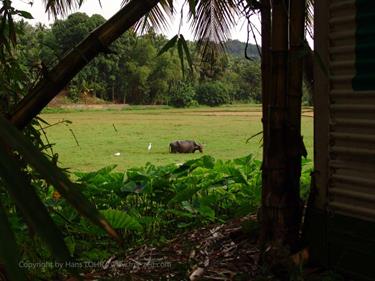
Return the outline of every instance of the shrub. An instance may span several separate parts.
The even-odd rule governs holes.
[[[172,106],[179,107],[187,107],[197,105],[197,101],[195,99],[196,94],[193,86],[189,83],[184,82],[180,82],[174,87],[173,88],[171,92],[170,103]]]
[[[205,105],[212,106],[218,106],[223,104],[227,104],[231,102],[230,93],[229,95],[229,90],[226,86],[226,85],[220,82],[206,82],[199,85],[196,90],[197,98],[198,102]]]
[[[312,106],[313,104],[312,89],[310,89],[308,85],[304,82],[303,85],[302,105],[307,106]]]

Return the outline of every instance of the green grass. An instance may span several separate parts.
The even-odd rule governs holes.
[[[89,171],[98,169],[105,166],[114,164],[118,165],[118,170],[123,170],[136,166],[142,166],[149,161],[155,165],[181,162],[202,156],[197,152],[193,154],[170,154],[168,150],[170,141],[181,139],[192,139],[204,144],[204,154],[208,154],[218,159],[232,159],[252,153],[256,158],[262,159],[261,135],[256,137],[246,143],[247,138],[262,131],[261,118],[261,107],[253,105],[233,105],[216,108],[203,107],[188,109],[179,109],[164,107],[130,107],[123,110],[90,110],[86,111],[64,110],[52,110],[41,115],[42,118],[51,124],[58,122],[64,119],[73,122],[67,126],[62,124],[46,129],[50,142],[55,144],[54,151],[58,153],[62,166],[74,170]],[[303,117],[302,132],[309,157],[312,158],[312,117]],[[78,147],[69,127],[73,131],[79,143]],[[150,141],[153,149],[148,153],[147,146]],[[121,152],[121,156],[114,156],[116,152]],[[114,124],[118,132],[113,128]]]

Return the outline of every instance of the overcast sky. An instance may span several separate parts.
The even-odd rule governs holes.
[[[103,5],[100,7],[98,0],[86,0],[82,6],[78,11],[86,13],[90,16],[94,14],[100,14],[107,19],[117,12],[120,8],[122,0],[101,1]],[[48,18],[48,14],[45,11],[42,0],[34,0],[34,4],[30,7],[30,4],[26,4],[33,0],[13,0],[14,6],[21,10],[25,10],[30,12],[35,19],[30,22],[35,23],[39,22],[43,23],[47,25],[53,23],[53,18]],[[243,20],[239,19],[237,26],[231,33],[231,39],[237,39],[243,42],[246,42],[247,36],[247,29],[245,24]],[[171,24],[169,29],[163,32],[169,39],[178,33],[178,28],[180,19],[179,12],[175,16],[175,20]],[[187,39],[192,40],[193,36],[191,32],[187,23],[184,23],[182,29],[182,33]],[[183,0],[176,0],[176,11],[180,11],[182,6]],[[255,17],[254,21],[258,24],[255,25],[259,26],[258,20]],[[250,42],[255,43],[251,35]]]

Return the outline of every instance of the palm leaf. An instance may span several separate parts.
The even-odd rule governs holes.
[[[181,67],[183,75],[183,77],[185,72],[184,65],[184,51],[191,71],[193,71],[193,63],[191,55],[186,41],[183,36],[183,35],[179,34],[181,35],[176,35],[166,43],[158,53],[158,56],[166,52],[177,44],[178,54],[180,59]]]
[[[305,14],[306,12],[305,21],[305,25],[306,33],[310,35],[311,38],[314,38],[314,1],[316,0],[307,0]]]
[[[191,10],[189,14],[189,18],[195,39],[198,41],[198,47],[204,56],[209,53],[213,53],[211,49],[215,49],[219,48],[224,50],[224,42],[227,41],[230,31],[235,25],[235,19],[238,12],[237,2],[234,0],[223,1],[219,0],[199,0],[196,5],[195,15]]]
[[[192,72],[193,70],[193,63],[191,55],[186,41],[183,35],[180,35],[180,39],[179,39],[181,42],[181,44],[184,50],[189,66]]]
[[[178,35],[176,35],[166,43],[161,49],[158,53],[158,57],[159,56],[166,52],[173,47],[174,47],[178,39]]]
[[[183,48],[181,40],[178,40],[177,46],[178,50],[178,54],[180,59],[181,67],[183,75],[183,77],[185,72],[184,69],[184,61],[183,52]]]
[[[158,31],[164,30],[168,29],[169,25],[169,20],[172,16],[174,12],[173,0],[161,0],[157,6],[156,6],[137,22],[134,27],[136,31],[140,32],[141,34],[152,28]],[[123,0],[121,5],[124,6],[133,0]],[[132,1],[138,1],[134,0]]]
[[[12,125],[4,117],[0,116],[0,143],[6,143],[13,149],[18,151],[27,162],[48,182],[55,187],[62,196],[75,208],[83,215],[97,225],[104,229],[111,236],[119,241],[121,240],[115,231],[89,201],[84,197],[75,184],[72,183],[69,179],[59,168],[55,166],[37,149],[30,142],[25,136]]]
[[[72,10],[80,7],[84,1],[85,0],[43,0],[46,8],[46,12],[53,15],[55,17],[57,17],[57,15],[65,15],[70,11]]]
[[[189,9],[191,14],[194,16],[196,15],[196,2],[198,1],[194,0],[187,0],[189,4]]]

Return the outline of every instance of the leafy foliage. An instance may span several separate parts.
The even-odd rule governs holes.
[[[235,57],[243,58],[244,56],[244,51],[246,47],[246,43],[242,42],[238,40],[233,40],[229,39],[229,40],[225,42],[225,46],[227,53]],[[248,55],[251,57],[255,58],[259,58],[258,48],[254,45],[253,44],[249,44],[248,49]]]
[[[183,82],[176,84],[171,90],[170,104],[176,107],[189,107],[198,104],[195,99],[196,94],[194,88],[190,83],[186,82]]]
[[[94,172],[84,173],[79,172],[75,174],[81,190],[86,197],[95,204],[102,214],[122,236],[128,247],[147,242],[160,243],[179,232],[214,222],[223,222],[231,218],[243,216],[256,211],[260,204],[261,188],[261,179],[260,162],[251,155],[245,157],[226,161],[216,160],[210,156],[206,156],[183,163],[158,166],[149,163],[142,167],[128,169],[125,173],[115,171],[115,166],[109,166]],[[120,249],[108,245],[113,245],[104,234],[103,230],[88,223],[58,196],[52,187],[46,187],[46,192],[42,194],[43,200],[52,212],[52,217],[59,227],[63,230],[68,246],[74,255],[81,259],[89,257],[94,260],[98,260],[108,257]],[[304,161],[305,168],[301,176],[302,198],[307,196],[310,168],[309,161]]]
[[[115,166],[106,167],[94,172],[84,173],[76,172],[77,189],[83,193],[96,207],[105,218],[120,234],[128,247],[143,243],[161,243],[170,238],[176,233],[214,222],[223,222],[231,218],[238,217],[255,212],[260,204],[261,182],[260,162],[250,155],[242,158],[226,161],[216,160],[209,156],[205,156],[179,164],[171,164],[158,167],[149,163],[144,167],[128,169],[125,173],[114,171]],[[35,181],[40,198],[48,209],[54,222],[64,234],[64,240],[69,250],[70,254],[78,260],[100,261],[116,253],[120,254],[123,249],[114,245],[113,241],[109,240],[102,229],[89,223],[86,219],[80,216],[60,195],[53,187],[42,181]],[[0,193],[0,198],[8,212],[9,220],[12,228],[16,230],[17,239],[24,250],[21,258],[26,261],[40,262],[46,259],[49,255],[38,241],[29,237],[25,228],[17,213],[13,211],[5,194]],[[39,276],[50,276],[57,273],[50,270],[44,273],[36,269],[29,274]]]
[[[176,89],[187,80],[194,87],[211,80],[218,80],[231,90],[231,99],[243,102],[260,101],[260,66],[258,61],[252,62],[240,57],[236,54],[232,56],[229,50],[229,56],[221,55],[209,62],[196,63],[200,60],[196,44],[185,40],[182,35],[176,36],[168,41],[164,36],[156,34],[152,29],[140,36],[133,31],[128,31],[111,45],[111,53],[106,55],[100,55],[91,62],[71,81],[67,87],[69,98],[74,101],[85,100],[86,95],[117,103],[142,104],[176,104],[169,101],[175,98]],[[36,80],[42,78],[45,72],[56,64],[59,59],[70,49],[83,39],[94,29],[106,20],[100,15],[94,15],[90,17],[83,13],[74,13],[63,20],[56,20],[50,28],[42,25],[32,26],[22,21],[15,24],[19,31],[16,51],[17,55],[12,72],[8,69],[3,72],[16,74],[17,68],[21,70],[18,81],[25,81],[26,85],[34,84]],[[9,83],[2,83],[0,87],[0,102],[6,103],[13,95],[1,93],[1,87],[7,87]],[[234,41],[228,41],[228,48],[232,45],[238,49],[244,45],[236,45]],[[181,70],[181,63],[180,52],[182,56],[182,61],[185,65],[184,76]],[[17,85],[10,85],[8,88],[16,89]],[[7,79],[13,84],[15,80]],[[172,48],[176,44],[176,49]]]
[[[214,82],[207,82],[202,84],[197,87],[197,99],[200,104],[203,104],[211,106],[216,106],[230,103],[231,101],[229,90],[226,86],[226,85],[220,82],[212,81]]]
[[[261,81],[260,65],[259,61],[250,62],[239,59],[233,59],[230,63],[232,71],[228,72],[224,77],[226,85],[230,85],[230,94],[233,101],[249,102],[257,103],[261,103],[261,87],[259,81]]]
[[[307,200],[309,195],[311,182],[311,174],[313,171],[312,165],[312,161],[309,159],[303,158],[302,161],[302,171],[300,179],[300,196],[303,200]]]
[[[183,229],[217,221],[224,221],[232,217],[242,216],[255,211],[260,203],[261,176],[260,169],[260,162],[251,155],[242,158],[226,161],[216,160],[210,156],[205,156],[179,164],[171,164],[158,167],[150,163],[140,168],[132,168],[123,173],[113,171],[115,166],[106,167],[96,172],[84,173],[76,173],[79,182],[85,186],[82,192],[96,203],[97,208],[112,216],[105,216],[110,221],[124,221],[123,229],[132,230],[134,234],[127,233],[127,239],[142,241],[148,237],[156,237],[172,235],[175,227]],[[302,189],[304,194],[308,190],[309,168],[309,161],[305,161],[306,168],[303,173],[302,182]],[[136,225],[135,221],[142,225],[142,229]]]

